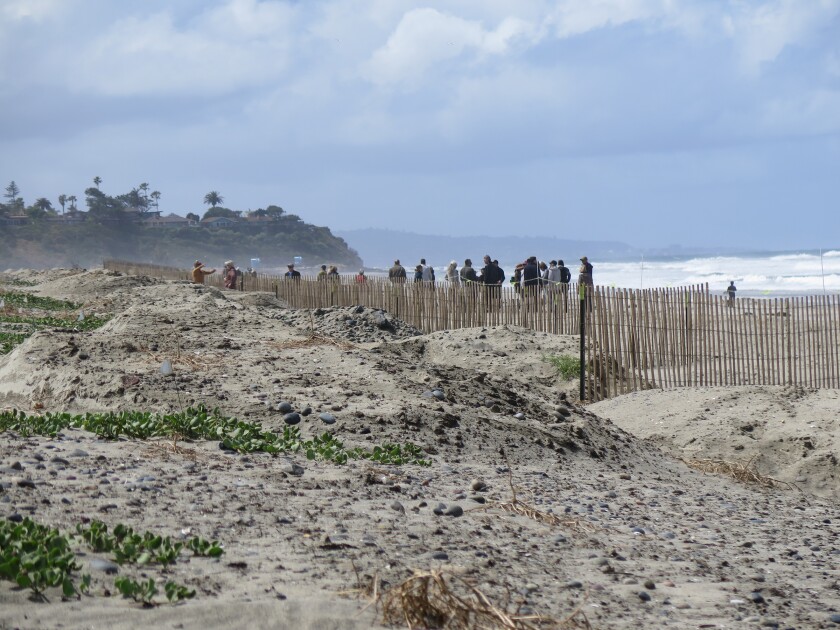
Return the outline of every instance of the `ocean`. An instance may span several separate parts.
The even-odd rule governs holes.
[[[596,259],[590,260],[594,267],[595,284],[625,288],[642,288],[677,287],[708,284],[710,291],[723,293],[730,281],[735,281],[738,297],[783,297],[829,293],[840,294],[840,250],[831,250],[820,253],[791,253],[757,256],[757,255],[679,258],[664,260],[638,260],[601,262]],[[566,261],[576,280],[579,262]],[[512,274],[515,263],[501,263],[508,277]],[[442,278],[445,270],[436,267],[438,278]]]

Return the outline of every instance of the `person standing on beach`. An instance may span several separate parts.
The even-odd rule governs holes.
[[[427,265],[425,258],[421,258],[419,267],[420,265],[422,268],[422,281],[431,284],[435,283],[435,276],[433,267],[431,265]]]
[[[326,264],[322,264],[320,268],[320,270],[317,275],[317,280],[320,281],[325,281],[327,276],[327,266]]]
[[[229,260],[225,262],[224,269],[224,287],[227,289],[236,289],[237,272],[233,261]]]
[[[288,280],[298,280],[301,278],[301,274],[295,268],[294,263],[287,264],[287,271],[283,276]]]
[[[394,263],[394,264],[389,270],[389,280],[393,283],[405,283],[406,279],[406,271],[404,267],[400,264],[400,260],[398,258]]]
[[[213,269],[206,269],[200,261],[196,260],[191,275],[193,283],[200,284],[204,284],[206,276],[213,274],[217,270]]]
[[[447,268],[446,273],[446,281],[452,286],[458,286],[460,283],[460,276],[457,267],[457,262],[454,260],[452,260]]]
[[[593,268],[586,255],[580,258],[581,264],[579,270],[578,283],[579,287],[585,287],[585,298],[587,311],[591,311],[592,307],[592,294],[594,289]]]
[[[730,285],[727,288],[725,292],[728,297],[728,306],[733,308],[737,289],[733,282],[735,281],[730,281]]]
[[[472,266],[472,262],[469,258],[464,260],[464,264],[459,273],[463,285],[477,282],[477,275],[475,270]]]

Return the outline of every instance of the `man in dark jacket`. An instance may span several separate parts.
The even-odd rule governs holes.
[[[522,285],[526,294],[536,294],[540,284],[540,271],[535,256],[530,256],[525,262],[522,272]]]
[[[477,282],[477,275],[475,270],[472,266],[472,262],[469,258],[464,260],[464,264],[459,273],[461,278],[461,284],[464,285]]]
[[[400,260],[396,259],[394,264],[389,271],[389,278],[392,283],[405,283],[406,279],[406,271],[404,267],[400,264]]]

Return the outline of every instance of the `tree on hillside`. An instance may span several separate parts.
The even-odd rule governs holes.
[[[143,182],[138,187],[140,194],[144,197],[148,198],[149,183]]]
[[[281,217],[285,212],[282,207],[277,206],[273,205],[269,205],[265,211],[267,216],[277,219]]]
[[[53,207],[51,203],[48,199],[42,197],[37,199],[33,205],[41,210],[46,213],[53,211]]]
[[[9,213],[23,211],[24,205],[23,199],[19,196],[20,190],[15,181],[13,179],[6,188],[4,196],[8,201],[6,208]]]
[[[138,188],[133,188],[130,192],[119,196],[118,199],[124,202],[127,207],[131,208],[135,208],[144,212],[148,209],[149,202],[147,198],[143,196]]]
[[[124,213],[125,203],[123,200],[106,195],[97,188],[90,187],[85,190],[86,200],[90,216],[97,221],[104,221],[114,220],[121,221],[127,218],[125,211]]]
[[[219,217],[225,217],[233,219],[239,219],[239,212],[234,211],[230,209],[219,206],[215,206],[210,209],[206,211],[202,218],[203,219]]]
[[[211,206],[211,208],[215,208],[221,204],[224,200],[222,196],[216,191],[210,191],[205,195],[204,199],[204,203]]]
[[[198,214],[194,213],[187,213],[186,218],[192,221],[198,222],[202,219],[201,218]]]
[[[65,207],[67,200],[67,195],[63,194],[60,194],[58,198],[58,202],[60,205],[62,209],[62,213],[63,215],[65,211]]]
[[[75,211],[77,209],[76,205],[77,199],[75,195],[72,195],[67,198],[67,200],[70,204],[70,209],[71,211]]]
[[[162,194],[158,191],[154,191],[149,195],[156,210],[160,209],[159,208],[159,200]]]
[[[99,187],[102,182],[102,178],[98,176],[95,176],[93,179],[93,183],[94,183],[97,189],[99,189]]]

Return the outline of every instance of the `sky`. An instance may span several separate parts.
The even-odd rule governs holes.
[[[204,194],[219,191],[226,207],[243,211],[277,204],[305,221],[340,231],[371,227],[453,236],[551,236],[574,239],[622,241],[636,247],[691,246],[787,250],[840,247],[840,0],[459,0],[416,2],[397,0],[0,0],[0,184],[15,180],[27,205],[39,197],[77,196],[80,206],[96,175],[105,194],[123,194],[145,182],[159,193],[163,213],[205,212]]]

